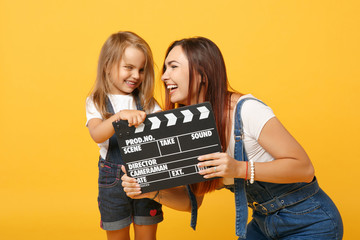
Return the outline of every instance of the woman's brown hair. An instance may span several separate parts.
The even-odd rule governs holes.
[[[172,43],[167,50],[165,60],[171,50],[176,46],[180,46],[187,57],[189,64],[189,93],[193,92],[193,88],[197,86],[194,82],[195,74],[199,74],[201,78],[200,86],[196,89],[198,93],[204,88],[204,99],[199,99],[199,94],[197,97],[197,102],[202,102],[207,101],[211,104],[214,114],[219,136],[222,146],[222,150],[226,152],[227,145],[226,130],[226,126],[228,122],[228,117],[231,92],[229,90],[229,85],[227,77],[225,63],[222,55],[218,47],[209,39],[202,37],[196,37],[179,40]],[[200,195],[214,190],[218,188],[220,184],[220,179],[216,179],[190,185],[195,194]],[[171,103],[169,93],[167,90],[165,96],[165,110],[172,109],[181,105],[175,103]],[[187,103],[189,106],[191,99],[190,93],[187,98]],[[164,63],[163,68],[163,73],[165,72],[166,68]]]

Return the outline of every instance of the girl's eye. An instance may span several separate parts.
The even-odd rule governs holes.
[[[126,69],[131,70],[132,68],[132,66],[125,66]]]
[[[179,67],[175,65],[171,65],[173,66],[169,66],[172,68],[174,68],[172,69]]]
[[[144,69],[140,69],[139,73],[140,71],[140,73],[144,73]]]

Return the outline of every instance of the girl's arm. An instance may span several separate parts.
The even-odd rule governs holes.
[[[272,118],[266,123],[261,132],[258,140],[259,144],[275,159],[270,162],[255,162],[255,180],[267,182],[278,183],[312,182],[314,175],[314,168],[307,154],[301,146],[291,135],[280,122],[276,117]],[[199,161],[210,160],[210,161],[199,163],[200,167],[207,166],[214,166],[199,172],[206,178],[217,177],[242,178],[245,178],[246,174],[246,162],[241,162],[234,159],[225,153],[215,153],[199,157]],[[248,180],[250,177],[250,169],[248,169]],[[215,173],[214,165],[217,168]]]
[[[176,210],[180,211],[184,211],[191,212],[191,204],[189,196],[186,187],[182,186],[168,189],[160,190],[157,195],[157,191],[142,194],[141,191],[140,186],[135,179],[130,177],[126,175],[124,166],[122,166],[122,170],[125,174],[122,177],[122,185],[124,190],[129,197],[134,199],[149,198],[155,200],[163,205]],[[200,196],[196,196],[198,205],[199,208],[202,203],[204,195]]]
[[[113,127],[112,122],[120,120],[127,120],[129,123],[129,128],[130,126],[134,126],[136,127],[144,121],[146,117],[146,113],[142,111],[138,110],[122,110],[120,111],[109,118],[105,120],[100,119],[98,118],[94,118],[90,120],[89,119],[88,126],[87,124],[91,136],[96,143],[100,143],[105,141],[111,137],[114,133],[115,132]]]

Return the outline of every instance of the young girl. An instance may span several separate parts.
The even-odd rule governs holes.
[[[156,239],[157,224],[163,220],[163,215],[161,205],[153,200],[147,199],[134,200],[126,196],[121,184],[122,173],[120,167],[123,163],[112,123],[118,120],[127,120],[130,126],[136,126],[144,121],[146,114],[161,110],[153,97],[154,83],[154,64],[151,50],[147,43],[139,36],[131,32],[119,32],[110,36],[102,47],[99,58],[95,88],[87,99],[86,109],[87,121],[86,125],[92,138],[100,146],[99,171],[99,190],[98,203],[101,216],[101,226],[107,233],[108,240],[130,239],[129,232],[130,223],[134,223],[135,238],[150,240]]]
[[[225,65],[221,52],[213,42],[205,38],[199,37],[176,41],[168,48],[163,68],[162,79],[166,86],[166,109],[208,101],[212,104],[223,152],[210,154],[199,157],[199,167],[209,167],[199,172],[205,178],[222,177],[196,184],[191,187],[197,196],[198,204],[202,201],[204,194],[221,187],[229,189],[235,193],[236,233],[239,239],[261,240],[272,239],[299,239],[338,240],[343,238],[343,224],[340,214],[332,201],[320,187],[314,174],[314,169],[310,159],[299,143],[295,140],[281,123],[270,108],[250,94],[245,95],[234,91],[229,91]],[[157,192],[142,194],[136,179],[123,175],[123,186],[128,195],[134,198],[151,198],[165,205],[178,210],[189,211],[195,206],[188,196],[185,187],[162,190]],[[253,220],[247,225],[247,213],[248,205],[253,211]]]

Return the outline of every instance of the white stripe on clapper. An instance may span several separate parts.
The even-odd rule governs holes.
[[[143,132],[145,126],[144,123],[141,123],[137,128],[136,126],[136,131],[135,129],[134,133],[138,133]]]
[[[183,123],[190,122],[191,122],[193,117],[193,113],[189,110],[182,110],[184,111],[180,111],[184,116],[184,118]]]
[[[199,119],[202,120],[200,119],[204,119],[208,118],[210,112],[209,109],[208,109],[204,106],[199,107],[197,108],[200,112],[201,113]]]
[[[152,122],[151,130],[156,129],[158,129],[160,126],[161,121],[156,117],[149,117],[151,118],[147,118]]]
[[[170,114],[164,114],[164,115],[168,120],[167,126],[171,126],[175,125],[177,120],[176,116],[172,113],[168,113]]]

